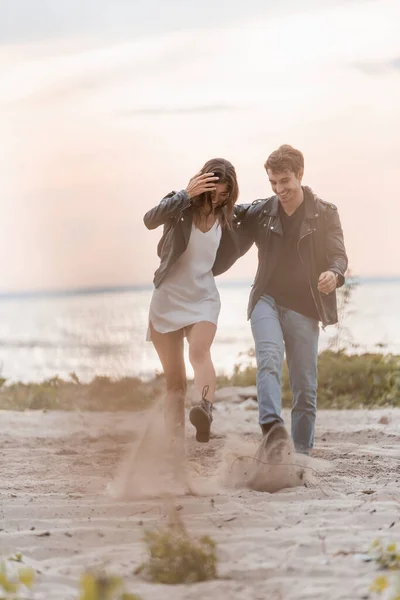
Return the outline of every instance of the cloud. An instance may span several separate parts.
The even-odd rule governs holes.
[[[400,71],[400,56],[395,58],[387,60],[376,62],[378,61],[373,61],[357,63],[354,65],[356,69],[369,76],[383,75],[390,71]]]
[[[245,20],[235,24],[232,19],[240,13],[238,1],[233,0],[233,7],[226,19],[217,19],[221,8],[218,0],[215,9],[215,17],[202,27],[203,19],[189,19],[188,9],[184,10],[187,28],[159,35],[153,31],[149,37],[143,31],[140,39],[114,42],[106,39],[98,47],[61,55],[49,55],[39,60],[28,58],[3,72],[0,81],[0,99],[12,106],[19,101],[32,101],[42,106],[71,100],[78,104],[81,94],[95,98],[99,107],[100,96],[109,104],[110,112],[126,111],[126,116],[144,114],[142,107],[150,106],[148,114],[161,114],[159,107],[174,106],[179,89],[179,103],[188,106],[225,106],[225,99],[233,97],[236,104],[269,104],[271,85],[276,93],[285,93],[288,77],[301,93],[302,88],[317,81],[322,90],[322,80],[342,75],[352,65],[369,74],[380,72],[382,62],[399,52],[397,28],[393,24],[400,15],[396,0],[383,0],[379,10],[374,2],[346,2],[335,9],[331,0],[319,9],[312,0],[302,3],[302,11],[293,0],[283,0],[289,14],[259,17],[260,0],[251,0]],[[112,14],[122,20],[129,3],[118,12],[119,0]],[[148,9],[139,4],[137,18],[144,18]],[[108,5],[106,0],[99,0],[99,12],[104,11]],[[79,14],[76,2],[72,0],[71,15]],[[177,0],[167,3],[173,13],[177,8]],[[151,7],[160,4],[160,0],[148,0]],[[16,6],[24,5],[24,0],[16,0]],[[34,2],[40,12],[41,0]],[[0,0],[0,40],[1,36],[1,4]],[[55,12],[62,11],[57,2]]]
[[[119,114],[124,117],[148,116],[161,115],[169,115],[198,114],[214,112],[225,112],[239,109],[239,107],[234,105],[229,105],[218,104],[214,105],[183,106],[165,107],[146,107],[134,109],[119,111]]]
[[[396,58],[389,62],[389,67],[398,70],[400,70],[400,56]]]
[[[226,0],[204,0],[200,3],[177,0],[133,0],[98,0],[94,2],[82,2],[82,0],[67,0],[69,2],[42,0],[0,0],[0,43],[16,43],[60,38],[78,35],[103,35],[132,40],[140,36],[165,32],[216,26],[223,27],[230,23],[252,16],[262,15],[268,17],[278,14],[304,13],[310,10],[320,9],[321,0],[282,0],[278,3],[261,0],[230,0],[228,9]],[[324,7],[343,4],[343,0],[324,0]]]
[[[128,43],[108,44],[92,48],[80,48],[80,41],[72,40],[69,50],[60,55],[55,52],[50,43],[47,48],[47,55],[31,59],[26,57],[9,68],[4,70],[0,78],[0,101],[4,100],[9,102],[24,101],[34,99],[39,102],[57,101],[73,94],[105,88],[121,81],[134,82],[140,77],[158,79],[167,65],[169,70],[181,68],[197,56],[197,49],[191,46],[191,34],[183,33],[178,35],[153,36]]]

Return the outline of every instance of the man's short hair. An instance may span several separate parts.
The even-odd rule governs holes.
[[[297,175],[301,169],[304,169],[304,155],[298,150],[289,145],[282,145],[275,151],[271,153],[264,165],[265,169],[269,169],[274,172],[283,172],[287,170],[294,172]]]

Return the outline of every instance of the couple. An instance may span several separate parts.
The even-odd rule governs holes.
[[[216,381],[210,350],[216,332],[220,306],[220,301],[214,278],[228,269],[255,243],[258,248],[258,267],[250,295],[248,312],[255,344],[257,367],[257,392],[260,422],[264,447],[288,437],[281,415],[281,377],[285,350],[293,396],[291,432],[296,451],[308,454],[313,447],[317,399],[317,367],[319,323],[324,327],[337,322],[336,289],[343,285],[347,259],[339,216],[336,207],[316,197],[310,188],[302,186],[304,159],[302,153],[287,144],[270,154],[264,166],[275,196],[244,205],[236,203],[239,193],[235,169],[226,159],[209,160],[183,191],[170,193],[145,215],[144,223],[151,230],[163,224],[163,234],[158,246],[160,265],[154,276],[154,291],[150,305],[148,339],[153,342],[163,367],[167,391],[165,414],[168,433],[174,438],[184,440],[185,399],[187,385],[184,360],[184,337],[189,343],[189,359],[194,371],[198,402],[191,408],[189,417],[196,430],[196,438],[200,443],[209,441]]]

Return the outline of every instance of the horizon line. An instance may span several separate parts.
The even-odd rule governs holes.
[[[33,290],[12,291],[8,292],[4,291],[0,291],[0,300],[41,298],[50,297],[63,297],[85,295],[98,295],[110,293],[126,293],[150,290],[154,287],[152,283],[144,283],[142,284],[134,284],[109,286],[105,285],[101,286],[81,286],[69,288]],[[348,280],[359,284],[400,283],[400,275],[393,275],[391,276],[350,276]],[[230,287],[251,286],[254,280],[235,280],[233,281],[223,281],[218,284],[218,287]]]

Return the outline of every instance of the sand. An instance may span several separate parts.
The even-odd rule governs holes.
[[[143,600],[224,599],[294,600],[367,598],[369,586],[377,573],[375,564],[362,561],[371,541],[377,537],[390,541],[400,541],[400,410],[319,411],[314,458],[306,464],[306,478],[299,485],[273,493],[259,492],[244,488],[241,470],[235,476],[235,456],[255,452],[260,439],[256,410],[244,410],[244,406],[222,402],[217,405],[213,427],[214,435],[208,445],[198,445],[188,424],[187,442],[190,476],[199,496],[185,496],[158,480],[147,493],[164,497],[142,498],[137,483],[130,482],[127,489],[131,497],[122,500],[111,496],[107,487],[110,482],[116,483],[128,475],[126,458],[141,438],[148,419],[148,413],[123,413],[1,412],[0,452],[1,493],[0,548],[4,557],[21,551],[25,562],[37,571],[35,598],[77,599],[77,579],[84,568],[102,567],[125,578],[128,590],[140,594]],[[208,534],[218,543],[220,580],[186,586],[165,586],[146,583],[133,573],[146,554],[142,539],[144,528],[164,523],[170,502],[176,506],[189,531],[195,534]]]

